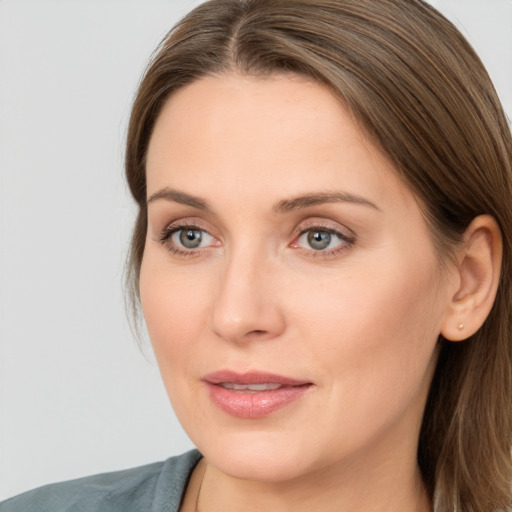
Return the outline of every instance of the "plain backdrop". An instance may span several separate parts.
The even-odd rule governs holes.
[[[0,2],[0,497],[5,498],[41,484],[153,462],[184,451],[192,447],[173,414],[149,349],[144,357],[132,336],[124,313],[122,275],[134,210],[123,179],[122,161],[127,118],[135,89],[149,55],[171,26],[199,1],[184,0],[4,0]],[[435,0],[431,2],[455,21],[474,45],[487,66],[511,118],[512,114],[512,0]]]

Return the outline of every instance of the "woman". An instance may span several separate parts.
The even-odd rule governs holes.
[[[127,179],[140,211],[134,229],[130,266],[133,291],[141,305],[165,385],[178,417],[198,450],[160,464],[44,488],[3,503],[0,510],[201,510],[330,510],[499,511],[510,507],[510,248],[511,134],[501,107],[480,60],[453,26],[421,0],[216,1],[201,5],[175,27],[160,46],[139,87],[129,126],[126,162]]]

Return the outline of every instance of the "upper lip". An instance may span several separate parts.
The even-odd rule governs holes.
[[[299,386],[307,384],[311,384],[311,382],[306,380],[300,380],[272,373],[256,371],[250,371],[241,373],[230,370],[220,370],[208,374],[203,377],[203,380],[211,384],[230,383],[246,385],[255,384],[274,383],[286,386]]]

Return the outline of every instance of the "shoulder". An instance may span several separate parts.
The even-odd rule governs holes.
[[[96,475],[60,483],[47,485],[24,493],[0,503],[0,512],[134,512],[144,510],[173,512],[178,510],[181,499],[191,473],[201,456],[196,449],[182,455],[160,462],[126,470]]]

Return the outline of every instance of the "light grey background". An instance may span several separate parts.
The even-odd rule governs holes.
[[[45,483],[142,464],[182,452],[192,446],[173,415],[150,353],[144,359],[132,338],[123,312],[122,271],[134,212],[123,180],[122,161],[127,118],[136,83],[152,50],[176,20],[200,2],[188,0],[4,0],[0,2],[0,496],[4,498]],[[434,4],[460,25],[486,63],[509,114],[512,118],[512,0],[431,0]]]

